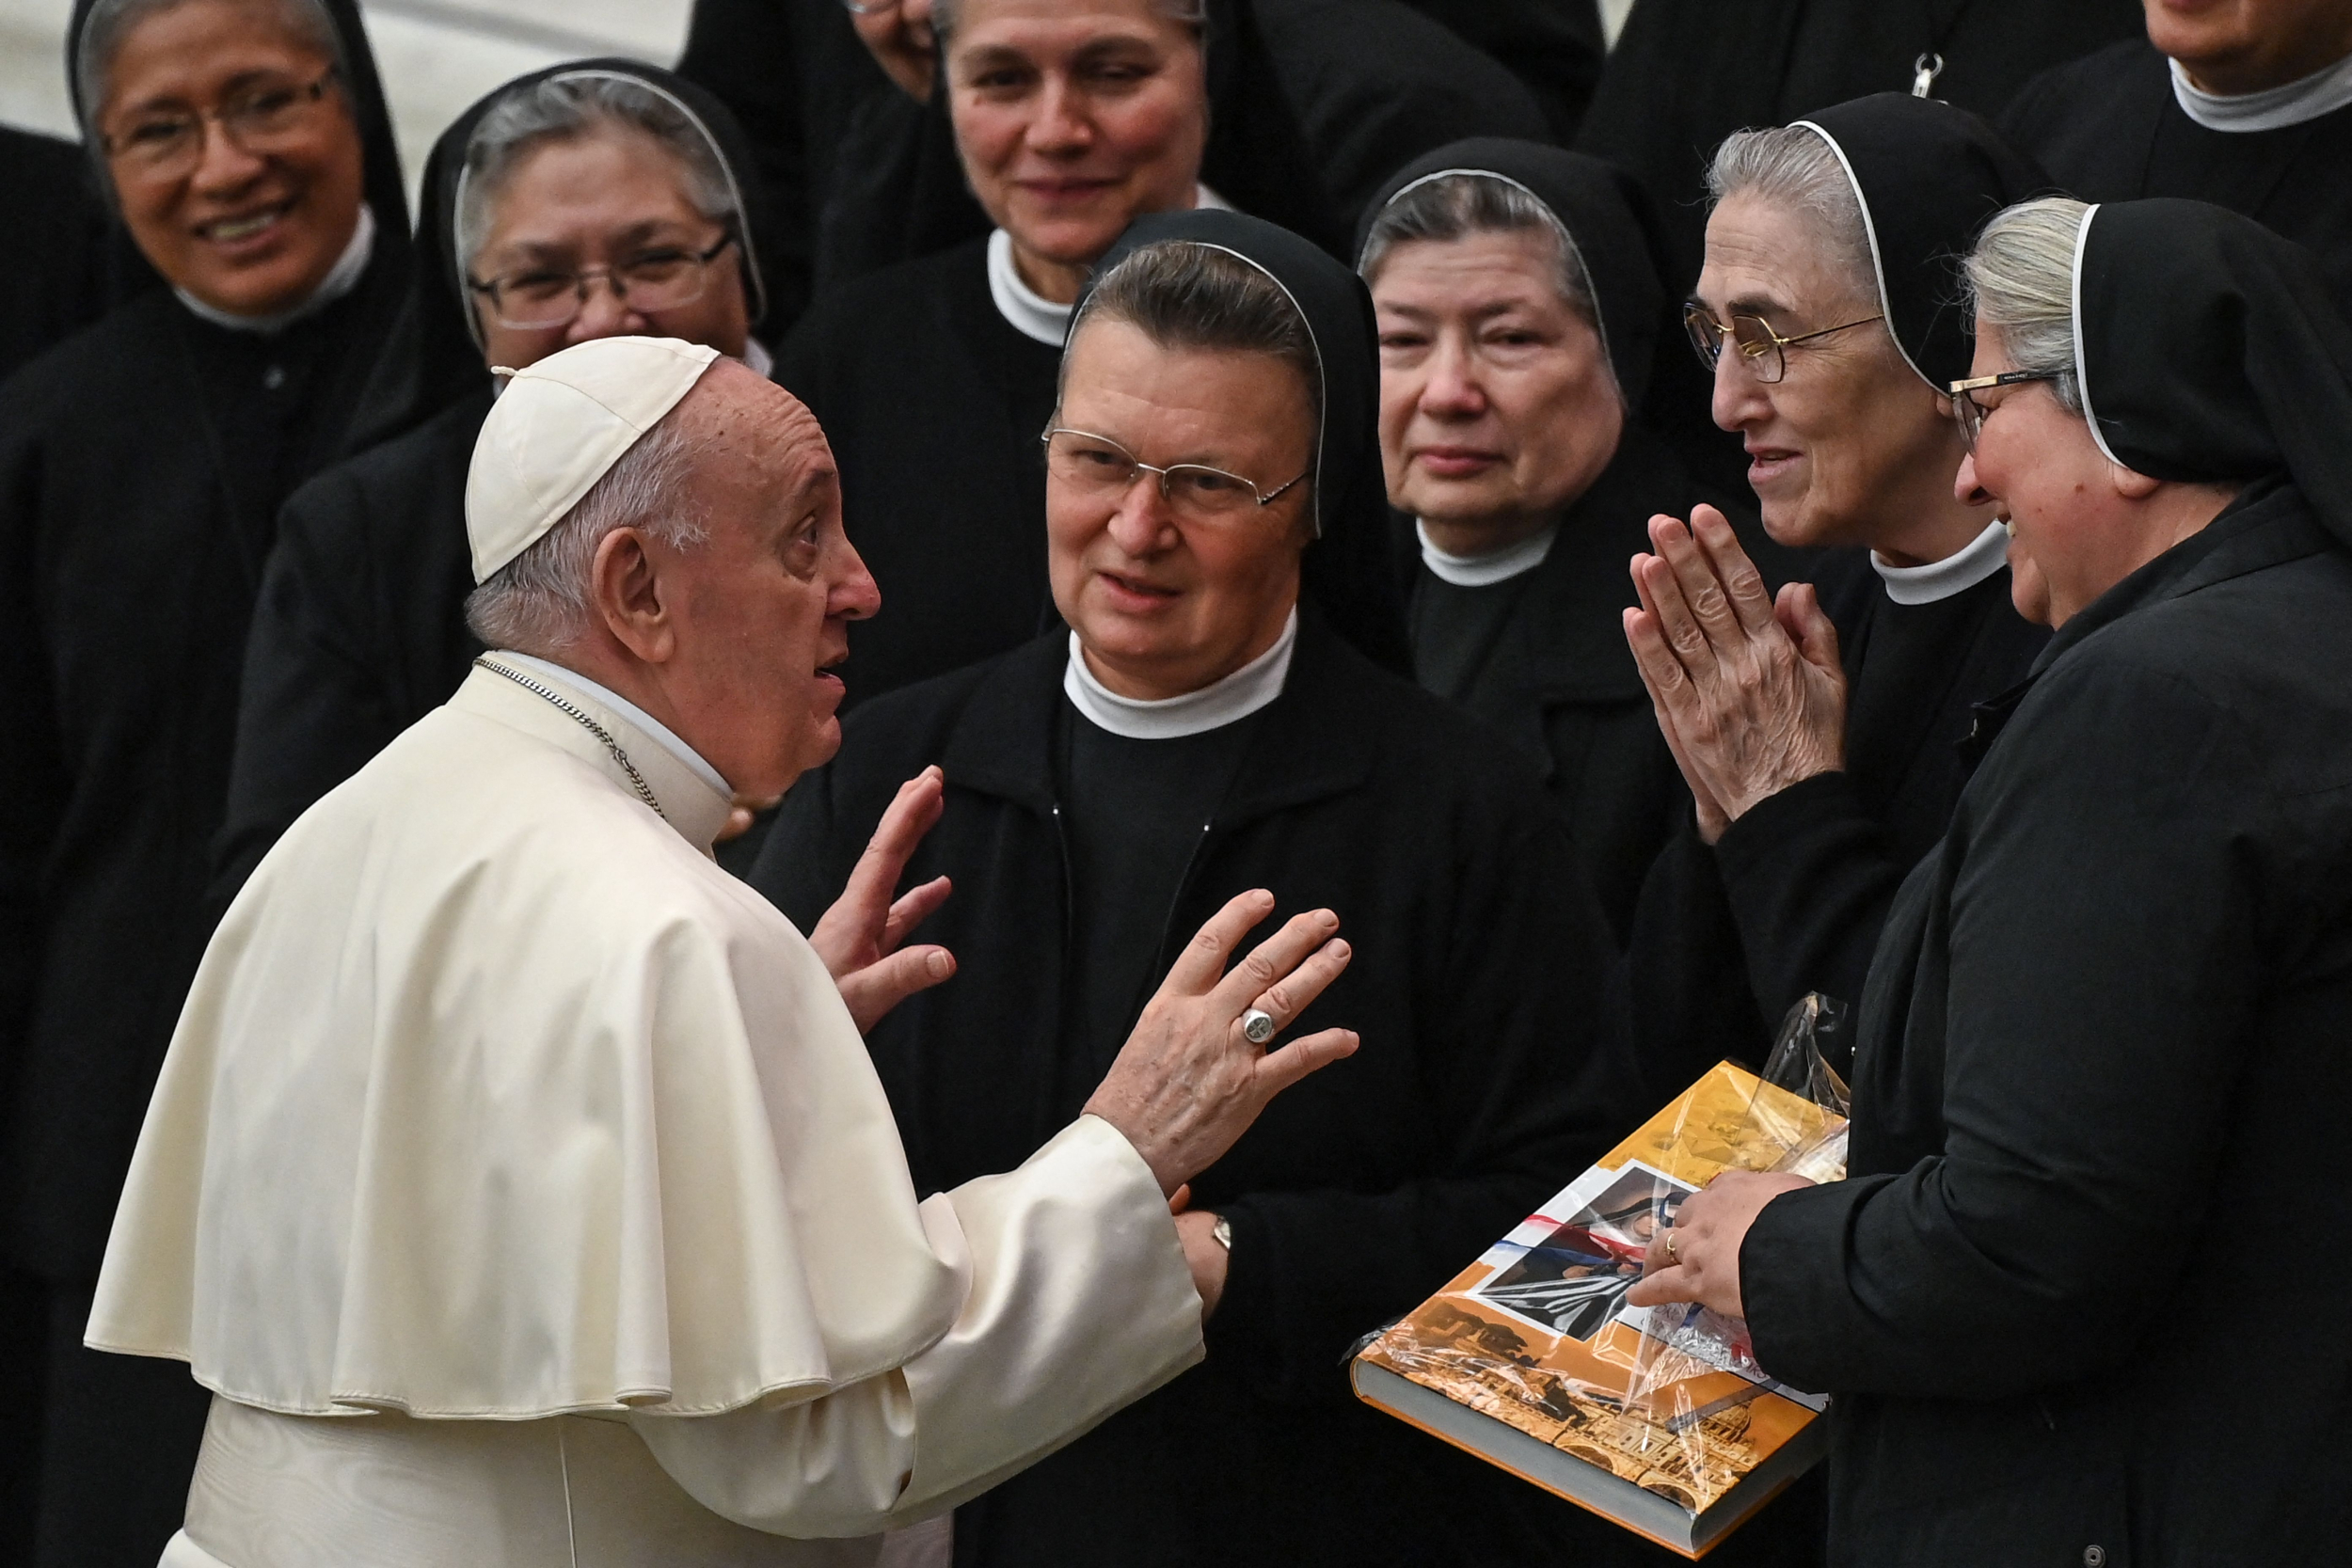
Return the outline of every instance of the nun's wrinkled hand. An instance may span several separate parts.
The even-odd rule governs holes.
[[[1709,841],[1758,801],[1815,774],[1842,769],[1846,687],[1835,632],[1809,585],[1789,585],[1774,601],[1720,511],[1696,507],[1690,527],[1667,515],[1652,518],[1649,531],[1656,553],[1634,556],[1630,571],[1641,605],[1625,612],[1626,633],[1667,739],[1699,800],[1701,832]]]
[[[1260,888],[1236,895],[1204,925],[1177,958],[1084,1111],[1109,1123],[1127,1138],[1170,1196],[1230,1149],[1275,1096],[1311,1073],[1355,1052],[1359,1039],[1350,1029],[1327,1028],[1268,1052],[1266,1042],[1298,1017],[1345,969],[1352,955],[1329,909],[1300,912],[1235,963],[1243,940],[1277,908],[1273,895]]]
[[[1815,1185],[1804,1177],[1782,1173],[1725,1172],[1680,1204],[1674,1225],[1654,1234],[1645,1259],[1645,1274],[1627,1293],[1628,1304],[1643,1307],[1683,1302],[1696,1303],[1730,1317],[1745,1317],[1740,1269],[1740,1250],[1753,1223],[1766,1205],[1785,1193]]]
[[[957,963],[946,948],[935,944],[900,949],[905,937],[946,900],[952,889],[948,878],[938,878],[894,900],[892,895],[915,849],[944,811],[944,773],[935,765],[901,786],[849,879],[845,890],[810,934],[809,942],[825,962],[861,1034],[866,1033],[904,998],[953,976]]]

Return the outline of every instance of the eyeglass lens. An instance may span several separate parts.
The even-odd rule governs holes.
[[[306,84],[287,82],[266,83],[226,102],[211,114],[165,110],[141,117],[119,135],[108,138],[108,150],[143,175],[161,177],[186,173],[200,162],[206,119],[216,121],[230,143],[250,155],[264,155],[310,129],[321,107],[328,76]]]
[[[1134,485],[1139,473],[1152,470],[1113,441],[1073,431],[1057,429],[1046,437],[1048,473],[1062,483],[1098,495],[1122,494]],[[1257,492],[1248,482],[1230,473],[1199,465],[1179,465],[1156,471],[1163,499],[1181,515],[1204,520],[1227,519],[1256,509]]]
[[[1786,362],[1781,341],[1769,324],[1753,315],[1734,313],[1727,327],[1703,309],[1693,307],[1685,313],[1685,326],[1700,359],[1710,372],[1716,370],[1726,334],[1735,341],[1742,362],[1756,379],[1768,385],[1779,382],[1785,373]]]
[[[702,296],[710,260],[688,250],[666,249],[646,254],[612,267],[577,270],[535,269],[506,275],[489,285],[501,325],[518,329],[545,329],[567,325],[580,315],[596,280],[605,280],[625,304],[641,312],[653,313],[683,307]]]

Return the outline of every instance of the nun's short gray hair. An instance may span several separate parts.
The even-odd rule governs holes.
[[[1187,240],[1163,240],[1140,246],[1127,255],[1092,285],[1071,325],[1068,341],[1073,345],[1085,325],[1098,318],[1125,322],[1162,348],[1265,355],[1296,370],[1307,390],[1317,443],[1323,424],[1322,365],[1311,331],[1288,292],[1266,272],[1218,245]],[[1315,515],[1312,477],[1307,483],[1310,516]]]
[[[731,179],[703,127],[666,94],[623,73],[592,70],[554,75],[509,89],[484,115],[469,138],[462,182],[453,218],[453,241],[460,268],[470,273],[476,254],[492,228],[492,210],[519,165],[531,151],[551,143],[573,140],[612,126],[642,134],[673,154],[682,172],[682,195],[700,215],[714,223],[739,225]]]
[[[188,0],[96,0],[86,18],[79,39],[73,65],[84,138],[94,154],[103,141],[97,122],[105,99],[111,69],[123,42],[141,23],[185,4]],[[327,59],[338,81],[348,81],[348,61],[343,40],[325,8],[315,0],[245,0],[248,4],[273,10],[289,33]]]
[[[1996,333],[2016,369],[2051,374],[2054,393],[2062,406],[2079,416],[2085,412],[2076,371],[2074,280],[2075,252],[2087,204],[2068,197],[2046,197],[2011,206],[1995,215],[1981,233],[1964,264],[1969,300],[1979,335],[1988,328]]]
[[[1208,24],[1207,0],[1152,0],[1152,7],[1169,21],[1205,31]],[[943,44],[961,23],[963,0],[934,0],[931,15],[932,35]]]
[[[1822,135],[1802,124],[1735,132],[1718,147],[1707,175],[1711,208],[1740,194],[1814,218],[1828,244],[1830,261],[1849,281],[1856,299],[1875,302],[1879,293],[1869,238],[1858,198],[1837,152]]]
[[[1476,170],[1438,175],[1416,183],[1387,204],[1372,222],[1357,269],[1368,284],[1375,281],[1395,245],[1414,242],[1454,242],[1478,233],[1530,233],[1544,236],[1551,244],[1554,282],[1562,302],[1588,324],[1597,325],[1598,318],[1584,262],[1572,236],[1551,209],[1518,182]]]
[[[691,487],[694,464],[707,443],[673,411],[633,443],[546,534],[472,591],[465,603],[466,625],[485,645],[544,657],[573,645],[587,631],[593,610],[595,559],[603,540],[618,528],[633,528],[673,549],[689,550],[706,543],[709,529]]]

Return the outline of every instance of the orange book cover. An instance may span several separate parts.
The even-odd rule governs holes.
[[[1702,1555],[1821,1455],[1823,1399],[1778,1385],[1753,1361],[1742,1324],[1696,1307],[1633,1308],[1624,1302],[1651,1239],[1690,1195],[1723,1169],[1796,1168],[1818,1179],[1842,1173],[1841,1119],[1726,1061],[1715,1068],[1421,1306],[1359,1352],[1351,1369],[1359,1397],[1692,1559]]]

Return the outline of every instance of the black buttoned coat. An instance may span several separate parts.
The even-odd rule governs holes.
[[[1194,931],[1232,895],[1263,885],[1279,900],[1266,927],[1318,905],[1337,910],[1355,958],[1293,1033],[1343,1023],[1361,1032],[1361,1051],[1280,1097],[1233,1149],[1194,1182],[1194,1202],[1232,1220],[1232,1274],[1208,1330],[1208,1362],[959,1514],[960,1562],[1119,1564],[1445,1562],[1536,1494],[1351,1400],[1342,1358],[1353,1339],[1416,1305],[1614,1140],[1627,1118],[1611,1083],[1616,1037],[1610,942],[1529,764],[1471,721],[1355,654],[1307,612],[1284,694],[1260,715],[1236,784],[1206,828],[1163,927],[1153,982]],[[911,882],[949,874],[956,892],[922,934],[959,955],[957,978],[903,1003],[868,1038],[923,1192],[1016,1165],[1082,1108],[1055,1085],[1098,1078],[1120,1042],[1065,1038],[1069,896],[1053,761],[1068,637],[1056,634],[988,663],[874,700],[849,718],[841,755],[789,794],[753,879],[805,929],[834,897],[899,783],[932,762],[945,766],[946,809],[909,869]],[[1567,1537],[1588,1527],[1556,1502],[1549,1511]]]
[[[2352,1346],[2339,1327],[2352,1292],[2352,1184],[2344,1178],[2340,1107],[2352,1101],[2352,558],[2320,531],[2297,491],[2274,484],[2126,579],[2060,629],[1960,800],[1947,836],[1902,887],[1863,997],[1849,1180],[1771,1202],[1741,1247],[1742,1290],[1759,1361],[1777,1377],[1832,1394],[1832,1562],[1841,1568],[2010,1565],[2212,1568],[2340,1561],[2352,1532]]]

